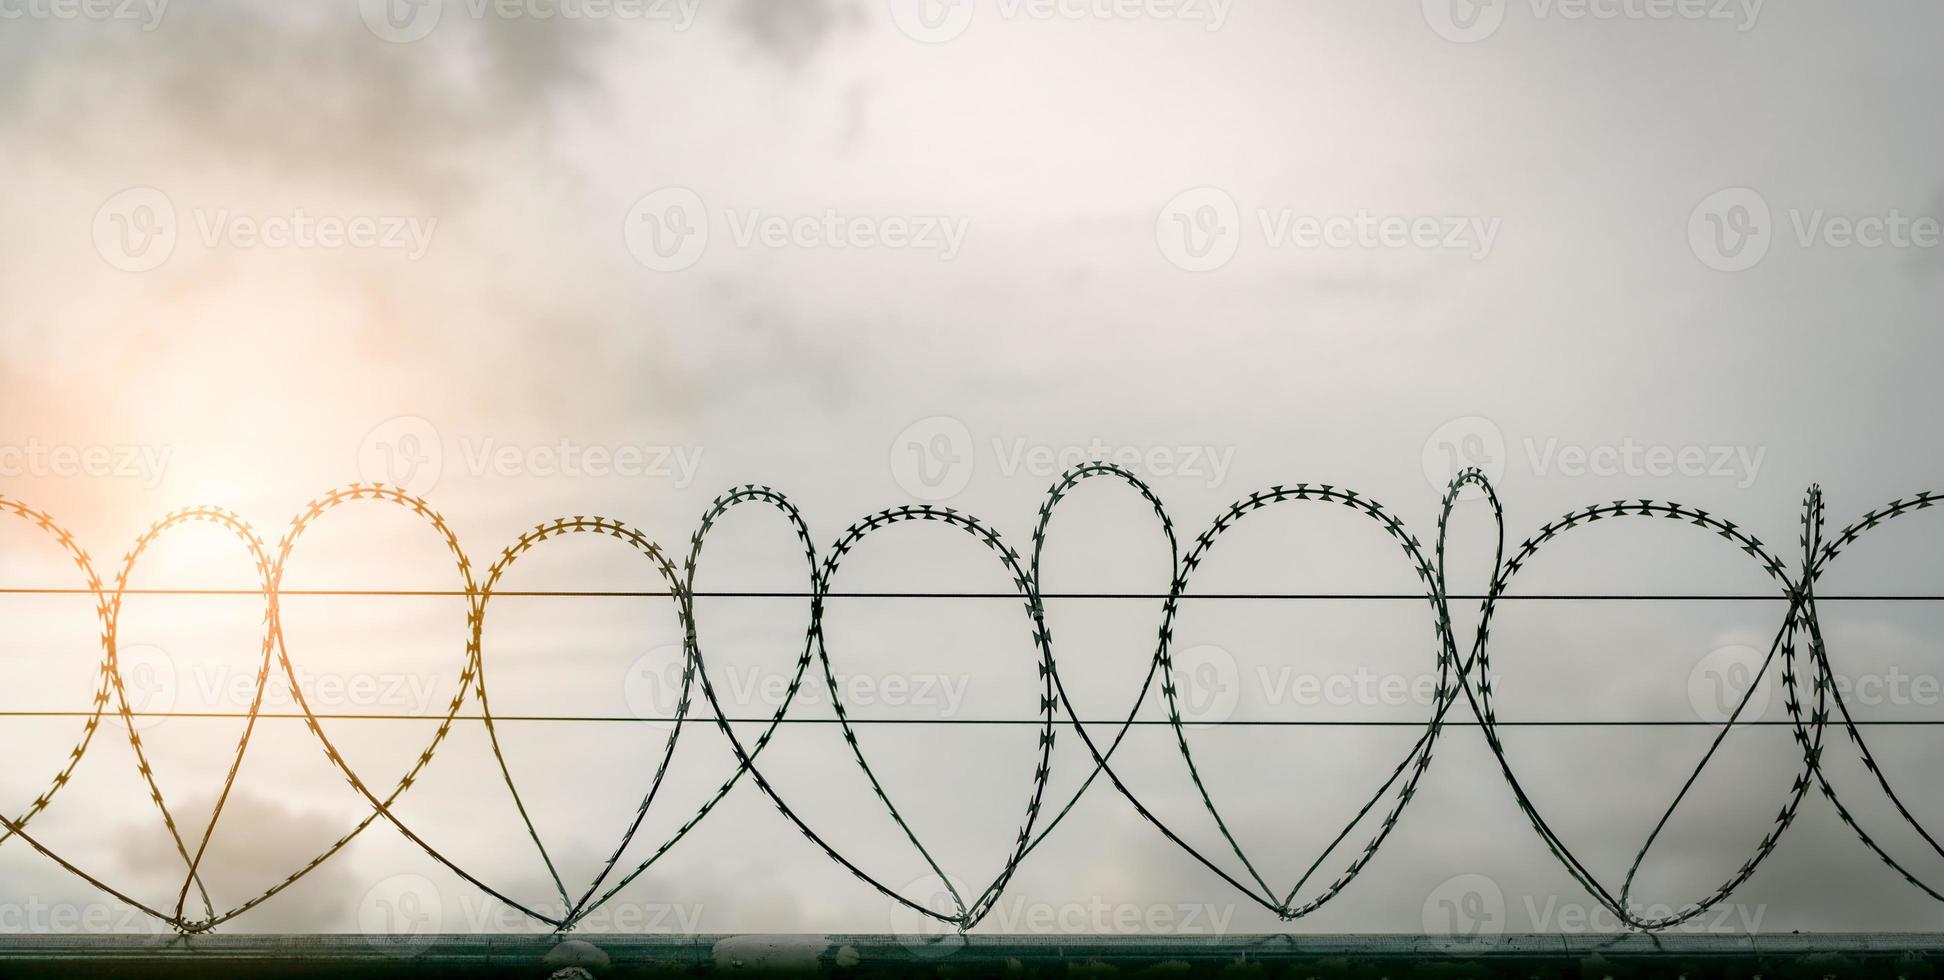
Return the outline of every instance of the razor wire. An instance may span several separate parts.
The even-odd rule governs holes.
[[[1820,487],[1805,496],[1795,567],[1735,523],[1696,508],[1644,499],[1592,505],[1547,523],[1507,554],[1504,511],[1494,486],[1475,468],[1459,473],[1444,494],[1429,550],[1386,507],[1359,492],[1325,484],[1276,485],[1233,502],[1182,549],[1175,523],[1149,485],[1121,466],[1088,462],[1061,475],[1042,503],[1024,556],[987,523],[948,506],[895,506],[857,521],[821,555],[800,512],[782,493],[766,486],[744,485],[715,498],[699,522],[679,563],[641,531],[617,520],[584,516],[557,519],[522,532],[476,580],[473,562],[443,517],[421,498],[382,484],[351,484],[307,503],[272,550],[240,516],[218,507],[183,508],[150,525],[125,555],[111,584],[104,584],[87,553],[53,515],[0,495],[0,509],[52,537],[81,574],[101,626],[102,657],[90,711],[63,766],[22,814],[0,819],[0,845],[16,837],[66,871],[183,934],[205,933],[258,907],[319,868],[381,819],[455,875],[540,924],[567,932],[636,881],[698,826],[746,777],[810,843],[869,887],[903,907],[963,932],[993,910],[1017,870],[1103,776],[1146,822],[1211,874],[1285,921],[1306,916],[1335,898],[1367,868],[1412,802],[1451,711],[1461,705],[1472,715],[1517,805],[1554,858],[1596,902],[1630,928],[1659,931],[1687,921],[1725,900],[1774,853],[1813,785],[1863,844],[1913,887],[1942,901],[1944,893],[1893,857],[1841,798],[1821,760],[1832,713],[1896,815],[1941,859],[1944,847],[1908,806],[1876,759],[1837,682],[1816,612],[1815,583],[1842,551],[1891,520],[1944,502],[1944,494],[1928,491],[1892,501],[1828,536]],[[1388,777],[1286,890],[1275,888],[1231,829],[1207,784],[1185,731],[1172,650],[1175,620],[1193,576],[1226,534],[1255,512],[1296,504],[1341,506],[1375,523],[1403,554],[1431,611],[1437,677],[1430,717]],[[1788,607],[1758,671],[1631,861],[1617,889],[1590,870],[1532,797],[1506,751],[1494,702],[1489,629],[1513,579],[1546,545],[1598,521],[1665,520],[1705,531],[1748,556],[1779,590]],[[872,534],[920,520],[964,533],[997,558],[1024,612],[1039,686],[1037,760],[1015,841],[995,877],[974,892],[949,876],[881,782],[855,729],[832,662],[824,617],[842,561]],[[683,631],[681,683],[671,726],[648,788],[604,863],[575,898],[532,820],[501,745],[488,693],[484,637],[487,606],[511,566],[549,541],[581,533],[616,539],[651,564],[664,583]],[[395,784],[377,791],[330,738],[307,697],[286,645],[280,603],[284,574],[303,534],[340,509],[363,501],[408,511],[444,545],[463,586],[468,636],[456,691],[425,747]],[[261,663],[243,728],[206,825],[186,836],[154,773],[124,682],[117,629],[131,575],[148,549],[175,527],[216,524],[243,547],[257,572],[264,611]],[[1096,477],[1123,484],[1150,506],[1168,543],[1170,575],[1154,649],[1133,704],[1104,739],[1089,731],[1068,695],[1045,614],[1042,560],[1054,514],[1077,486]],[[696,578],[707,536],[742,504],[758,504],[782,515],[805,556],[809,626],[783,696],[753,742],[738,734],[709,673],[694,601]],[[274,664],[326,759],[371,809],[350,830],[281,881],[227,909],[218,905],[203,882],[202,867],[251,745]],[[1745,862],[1707,895],[1662,916],[1637,911],[1632,898],[1637,873],[1772,669],[1779,672],[1800,765],[1776,815]],[[821,674],[851,759],[907,844],[943,884],[951,909],[934,909],[882,881],[821,835],[767,776],[759,763],[815,665]],[[40,840],[27,829],[71,780],[111,710],[120,717],[142,778],[184,870],[172,907],[142,903]],[[508,896],[431,844],[396,812],[397,801],[419,781],[471,698],[515,810],[562,904],[554,915]],[[1240,874],[1199,848],[1130,787],[1114,760],[1158,680],[1171,734],[1200,804]],[[661,793],[690,713],[720,729],[737,760],[736,768],[671,835],[631,868],[621,863]],[[1447,587],[1447,540],[1455,505],[1469,488],[1488,502],[1495,540],[1491,574],[1469,648],[1460,648]],[[1054,745],[1068,725],[1093,765],[1070,796],[1048,800]],[[1336,854],[1342,869],[1301,903],[1296,898]],[[1356,830],[1378,812],[1374,827],[1358,843]]]

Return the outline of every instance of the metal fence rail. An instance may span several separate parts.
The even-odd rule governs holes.
[[[571,939],[545,935],[429,936],[401,945],[380,937],[307,935],[110,937],[0,936],[0,975],[48,977],[310,977],[653,978],[736,976],[1005,978],[1060,980],[1126,975],[1191,980],[1202,977],[1571,977],[1685,976],[1689,978],[1766,976],[1841,977],[1929,976],[1944,955],[1944,937],[1929,934],[1631,935],[1505,935],[1481,941],[1410,935],[1273,935],[1210,937],[759,935],[672,937],[606,935]]]

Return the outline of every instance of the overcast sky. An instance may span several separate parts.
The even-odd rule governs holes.
[[[749,482],[788,494],[820,552],[871,511],[921,501],[972,511],[1024,550],[1046,489],[1064,467],[1098,456],[1131,464],[1165,502],[1184,546],[1233,500],[1276,483],[1325,482],[1378,497],[1428,546],[1455,466],[1481,465],[1498,484],[1513,542],[1565,511],[1619,499],[1675,499],[1737,522],[1794,567],[1803,490],[1820,482],[1835,526],[1938,479],[1935,396],[1943,274],[1935,5],[1597,2],[781,0],[163,2],[102,19],[23,0],[0,28],[0,152],[14,189],[0,200],[0,493],[54,515],[111,580],[142,529],[179,506],[229,507],[274,546],[309,500],[352,481],[399,482],[444,515],[478,578],[526,527],[596,513],[633,525],[680,557],[711,498]],[[1183,854],[1102,780],[1026,861],[983,930],[1417,931],[1614,929],[1520,815],[1476,728],[1453,727],[1379,857],[1331,903],[1288,926]],[[1769,649],[1780,602],[1514,605],[1494,624],[1493,667],[1503,718],[1718,721]],[[1187,602],[1174,627],[1198,720],[1425,720],[1437,656],[1423,602]],[[608,928],[882,933],[918,925],[814,848],[747,781],[614,902]],[[323,708],[420,720],[327,722],[358,771],[388,790],[427,746],[465,662],[465,605],[451,596],[287,599],[283,625],[300,681]],[[1009,600],[833,600],[826,624],[832,661],[859,717],[1032,718],[1039,700],[1028,623]],[[676,701],[680,628],[667,600],[506,597],[492,603],[483,655],[495,714],[660,716]],[[1258,872],[1284,893],[1408,751],[1417,729],[1193,727],[1196,767]],[[1036,728],[864,726],[859,743],[941,868],[976,892],[996,873],[1032,790]],[[1715,732],[1688,728],[1508,729],[1508,753],[1538,806],[1611,889]],[[504,722],[497,733],[531,821],[576,897],[625,829],[668,737],[654,722]],[[265,719],[254,736],[205,868],[213,905],[230,909],[294,872],[370,813],[298,720]],[[1893,874],[1814,795],[1761,872],[1692,929],[1935,929],[1941,906]],[[381,822],[232,930],[531,929]],[[1736,729],[1654,849],[1633,898],[1663,911],[1702,897],[1756,851],[1801,764],[1786,727]],[[1196,592],[1413,592],[1417,577],[1379,526],[1342,508],[1294,502],[1249,519],[1195,573]],[[262,652],[257,599],[135,596],[117,626],[129,684],[156,711],[244,711]],[[140,901],[173,906],[184,873],[120,728],[107,727],[31,832]],[[456,863],[535,908],[559,901],[478,722],[457,724],[397,813]],[[1755,561],[1699,527],[1646,521],[1592,526],[1551,543],[1513,583],[1521,592],[1774,593]],[[929,903],[938,887],[827,725],[798,725],[764,753],[764,774],[818,834],[890,886]],[[1822,622],[1859,719],[1944,719],[1938,614],[1923,603],[1827,603]],[[326,512],[297,541],[287,587],[463,589],[451,550],[405,509],[364,501]],[[1165,591],[1169,553],[1150,505],[1099,481],[1062,503],[1044,558],[1047,590]],[[101,653],[87,597],[8,594],[0,660],[4,711],[86,711]],[[1085,717],[1126,716],[1152,653],[1159,602],[1063,599],[1048,613],[1062,674]],[[733,715],[769,715],[802,644],[803,600],[711,598],[697,604],[704,654]],[[847,556],[835,589],[1007,592],[1012,577],[971,537],[931,524],[882,530]],[[159,785],[187,838],[198,839],[236,744],[237,720],[168,718],[143,729]],[[803,548],[774,511],[752,504],[708,538],[700,588],[803,590]],[[1819,594],[1938,594],[1934,518],[1916,514],[1876,530],[1832,565]],[[1142,800],[1231,875],[1246,875],[1208,816],[1166,727],[1136,731],[1116,758]],[[620,540],[578,535],[523,554],[501,590],[647,590],[661,578]],[[129,573],[133,588],[255,586],[237,540],[203,523],[166,532]],[[713,726],[689,725],[624,868],[647,858],[735,765]],[[10,840],[0,929],[36,929],[51,905],[129,925],[117,904]],[[1829,773],[1872,836],[1935,888],[1944,870],[1832,730]],[[64,766],[83,720],[10,717],[4,806],[22,812]],[[1944,813],[1927,728],[1872,729],[1870,746],[1918,818]],[[80,586],[73,564],[35,524],[0,512],[0,573],[8,586]],[[1477,588],[1491,565],[1489,515],[1465,502],[1453,531],[1453,587]],[[1065,806],[1092,766],[1068,727],[1056,744],[1048,807]],[[1363,824],[1297,897],[1314,897],[1374,831]],[[790,717],[831,716],[817,680]],[[1786,720],[1776,674],[1750,703]]]

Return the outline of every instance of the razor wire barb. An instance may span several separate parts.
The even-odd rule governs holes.
[[[1040,504],[1027,555],[1015,550],[985,521],[947,506],[903,504],[853,523],[821,555],[798,508],[772,487],[745,485],[717,497],[701,518],[679,563],[639,529],[604,517],[563,517],[522,532],[477,579],[474,564],[447,523],[426,501],[391,486],[361,483],[337,488],[305,505],[273,549],[237,514],[211,506],[169,512],[137,538],[108,585],[70,532],[46,512],[0,495],[0,509],[52,537],[81,574],[82,588],[21,590],[92,595],[103,649],[91,705],[73,747],[47,787],[18,817],[0,816],[0,845],[16,837],[71,874],[184,934],[205,933],[259,906],[316,870],[380,819],[464,880],[538,923],[566,932],[614,898],[689,835],[746,776],[803,837],[859,880],[899,905],[959,931],[971,929],[990,913],[1025,859],[1062,823],[1101,776],[1162,836],[1247,898],[1287,921],[1312,913],[1346,889],[1373,859],[1412,801],[1454,707],[1470,712],[1518,806],[1553,857],[1599,904],[1631,928],[1656,931],[1683,923],[1725,900],[1774,852],[1814,786],[1862,843],[1912,886],[1941,901],[1944,894],[1891,855],[1840,797],[1821,761],[1832,715],[1898,816],[1941,859],[1944,847],[1912,812],[1875,756],[1841,692],[1816,613],[1815,583],[1840,553],[1886,522],[1944,501],[1936,491],[1899,498],[1828,535],[1821,488],[1811,487],[1804,500],[1795,566],[1734,523],[1696,508],[1644,499],[1592,505],[1545,524],[1507,554],[1503,507],[1493,485],[1475,468],[1457,475],[1445,492],[1429,550],[1382,504],[1355,491],[1325,484],[1277,485],[1235,501],[1183,547],[1174,522],[1152,489],[1122,466],[1090,462],[1063,473]],[[1632,902],[1635,879],[1664,831],[1749,705],[1757,686],[1751,682],[1636,853],[1617,889],[1593,873],[1546,817],[1507,755],[1495,706],[1489,630],[1514,578],[1550,543],[1599,521],[1644,519],[1678,522],[1737,548],[1778,588],[1788,608],[1756,677],[1778,669],[1800,765],[1775,816],[1744,863],[1705,896],[1664,916],[1643,915]],[[1431,713],[1408,751],[1377,789],[1286,890],[1274,887],[1228,824],[1197,763],[1180,709],[1174,655],[1175,619],[1194,575],[1226,534],[1260,510],[1298,504],[1339,506],[1372,521],[1403,554],[1431,611],[1437,677]],[[1024,613],[1038,676],[1037,756],[1016,839],[995,877],[974,890],[949,876],[879,778],[853,724],[830,653],[824,614],[842,561],[872,535],[910,522],[933,522],[963,533],[998,560]],[[511,566],[549,541],[580,534],[616,539],[650,564],[666,586],[670,598],[683,631],[681,681],[675,712],[651,781],[625,830],[586,886],[570,889],[534,825],[500,742],[488,694],[484,636],[487,607]],[[453,594],[466,599],[467,642],[456,691],[432,735],[403,776],[381,793],[349,763],[311,706],[286,645],[280,605],[285,571],[304,533],[344,506],[368,503],[405,510],[443,544],[460,581]],[[242,730],[206,825],[185,834],[157,780],[124,682],[118,626],[132,573],[152,544],[180,526],[218,525],[244,549],[256,571],[264,610],[260,668]],[[1170,573],[1154,650],[1133,703],[1117,722],[1083,722],[1063,682],[1045,612],[1042,561],[1054,515],[1076,487],[1097,477],[1123,485],[1150,506],[1168,544]],[[273,668],[282,672],[299,713],[328,761],[371,809],[348,832],[278,883],[226,909],[214,901],[201,870],[249,750]],[[804,554],[808,626],[784,695],[752,742],[738,732],[710,673],[694,598],[704,545],[710,533],[744,503],[780,513]],[[942,884],[951,909],[933,909],[877,878],[821,835],[765,774],[758,760],[772,743],[813,666],[820,672],[851,760],[907,843]],[[139,771],[184,871],[173,903],[142,903],[50,847],[27,829],[71,780],[110,710],[119,715]],[[435,847],[394,811],[450,734],[471,697],[496,766],[561,905],[553,915],[510,897]],[[1200,805],[1240,873],[1205,853],[1130,788],[1114,759],[1158,683],[1170,730]],[[737,758],[737,767],[677,829],[631,868],[620,864],[661,793],[690,713],[714,722]],[[1489,587],[1478,598],[1477,628],[1464,650],[1453,627],[1446,546],[1455,506],[1469,488],[1488,502],[1495,540]],[[1093,764],[1070,796],[1047,798],[1056,739],[1069,726]],[[1342,869],[1302,901],[1297,900],[1335,854]],[[1381,813],[1358,844],[1357,828]]]

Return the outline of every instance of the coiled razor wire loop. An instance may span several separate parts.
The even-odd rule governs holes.
[[[1816,611],[1815,583],[1841,552],[1881,525],[1944,501],[1931,490],[1891,502],[1827,537],[1821,489],[1812,486],[1803,503],[1797,569],[1733,522],[1680,504],[1642,500],[1593,505],[1543,525],[1506,557],[1504,511],[1492,484],[1476,469],[1458,474],[1445,491],[1430,552],[1385,507],[1355,491],[1328,485],[1273,486],[1230,504],[1183,552],[1174,522],[1150,487],[1123,467],[1091,462],[1060,475],[1041,505],[1025,558],[984,521],[946,506],[907,505],[878,512],[847,528],[822,556],[797,508],[777,490],[750,484],[724,493],[703,513],[680,567],[646,534],[619,521],[585,516],[558,519],[524,532],[475,580],[473,563],[444,519],[423,500],[382,484],[353,484],[311,501],[271,552],[241,517],[216,507],[197,507],[171,512],[140,535],[108,586],[70,533],[46,512],[0,495],[0,509],[51,536],[80,572],[101,626],[102,655],[95,692],[78,740],[47,788],[17,817],[0,816],[0,845],[17,838],[73,875],[184,934],[204,933],[259,906],[321,866],[379,819],[468,883],[541,924],[568,931],[637,880],[682,840],[747,776],[801,834],[861,881],[902,906],[963,931],[989,915],[1023,861],[1059,826],[1102,775],[1161,834],[1245,897],[1286,920],[1308,915],[1343,891],[1369,865],[1411,802],[1450,712],[1461,702],[1470,710],[1518,806],[1555,859],[1601,905],[1630,927],[1653,931],[1679,925],[1728,898],[1775,850],[1814,785],[1863,844],[1916,889],[1944,901],[1944,893],[1891,856],[1840,797],[1822,761],[1831,710],[1897,817],[1942,859],[1944,846],[1909,808],[1874,755],[1837,683]],[[1342,506],[1371,520],[1396,545],[1421,583],[1430,612],[1438,683],[1423,730],[1386,779],[1285,891],[1274,887],[1234,833],[1203,778],[1182,717],[1173,655],[1174,623],[1193,577],[1225,534],[1259,510],[1301,502]],[[1759,672],[1664,809],[1615,890],[1588,868],[1533,800],[1507,754],[1493,700],[1490,628],[1513,579],[1549,544],[1595,522],[1642,517],[1699,528],[1745,553],[1779,588],[1788,606]],[[994,554],[1022,604],[1033,645],[1040,711],[1035,765],[1015,841],[992,879],[976,891],[962,888],[936,860],[875,772],[845,705],[823,618],[840,563],[875,532],[919,520],[959,530]],[[674,716],[651,780],[631,819],[590,882],[570,888],[533,822],[502,747],[488,694],[484,632],[488,602],[512,565],[544,543],[574,533],[615,538],[648,561],[665,582],[683,633],[682,680]],[[467,630],[456,690],[430,739],[406,771],[382,793],[344,757],[306,697],[282,629],[281,584],[300,538],[326,516],[358,501],[408,510],[443,543],[463,583]],[[172,528],[198,523],[216,525],[240,542],[259,579],[264,610],[261,661],[250,706],[207,823],[187,831],[178,824],[137,725],[118,651],[120,616],[132,574],[149,548]],[[1082,483],[1099,477],[1127,486],[1151,506],[1169,549],[1169,588],[1162,600],[1155,649],[1132,705],[1107,736],[1089,730],[1067,694],[1045,615],[1042,561],[1055,511]],[[697,577],[708,534],[742,504],[759,504],[782,515],[803,552],[809,588],[805,640],[782,699],[752,742],[737,732],[710,675],[696,615]],[[341,837],[278,883],[226,910],[215,904],[200,871],[243,768],[275,662],[321,751],[371,810]],[[1637,912],[1632,901],[1635,880],[1660,836],[1709,766],[1771,668],[1779,672],[1801,765],[1751,856],[1714,890],[1665,916]],[[873,876],[816,831],[757,764],[785,720],[813,664],[819,668],[852,760],[915,855],[943,881],[951,910],[932,909]],[[112,698],[156,810],[184,869],[173,907],[142,903],[50,848],[26,829],[69,782],[99,732]],[[509,797],[561,903],[556,915],[516,901],[437,849],[394,811],[428,766],[472,698]],[[1199,801],[1240,874],[1199,850],[1131,790],[1113,760],[1158,682],[1177,750]],[[666,783],[698,687],[738,764],[709,797],[639,863],[622,871],[621,862]],[[1470,649],[1460,655],[1447,590],[1447,542],[1455,505],[1469,489],[1486,500],[1496,541]],[[1092,760],[1092,769],[1064,801],[1047,799],[1056,736],[1068,724]],[[1339,852],[1340,871],[1298,900]],[[1377,815],[1361,844],[1353,836]]]

